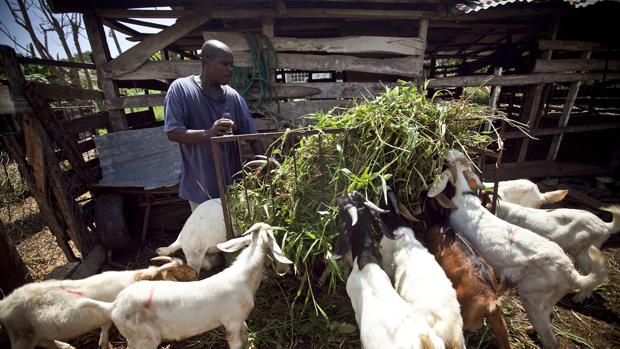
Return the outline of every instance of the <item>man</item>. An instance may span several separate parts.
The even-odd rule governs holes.
[[[228,134],[241,134],[256,133],[256,128],[246,103],[240,94],[228,85],[232,75],[233,53],[227,45],[217,40],[209,40],[202,45],[201,76],[193,75],[175,80],[171,85],[165,97],[165,117],[164,128],[169,140],[180,144],[182,163],[179,196],[189,201],[192,211],[201,203],[207,200],[220,197],[212,151],[211,138]],[[232,176],[240,170],[240,158],[235,143],[219,143],[222,150],[222,164],[227,184],[231,181]],[[257,140],[249,143],[255,154],[264,154],[262,143]]]

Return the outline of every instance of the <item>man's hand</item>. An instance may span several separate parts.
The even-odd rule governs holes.
[[[212,128],[206,131],[207,137],[209,138],[217,136],[221,136],[231,134],[234,126],[234,121],[230,119],[226,118],[220,118],[214,122]]]

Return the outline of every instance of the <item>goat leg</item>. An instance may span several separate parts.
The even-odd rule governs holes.
[[[496,339],[495,340],[498,348],[503,349],[510,349],[510,346],[508,336],[508,328],[504,318],[502,315],[502,310],[499,306],[487,316],[487,321],[489,322]]]

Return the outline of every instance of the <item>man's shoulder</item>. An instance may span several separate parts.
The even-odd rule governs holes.
[[[229,85],[222,85],[223,88],[227,97],[242,98],[242,97],[238,92],[238,91]]]

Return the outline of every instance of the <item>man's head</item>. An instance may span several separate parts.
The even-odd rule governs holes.
[[[207,78],[207,85],[214,84],[219,84],[224,85],[228,84],[232,76],[233,56],[232,50],[227,45],[220,41],[216,40],[207,40],[202,47],[202,76]]]

